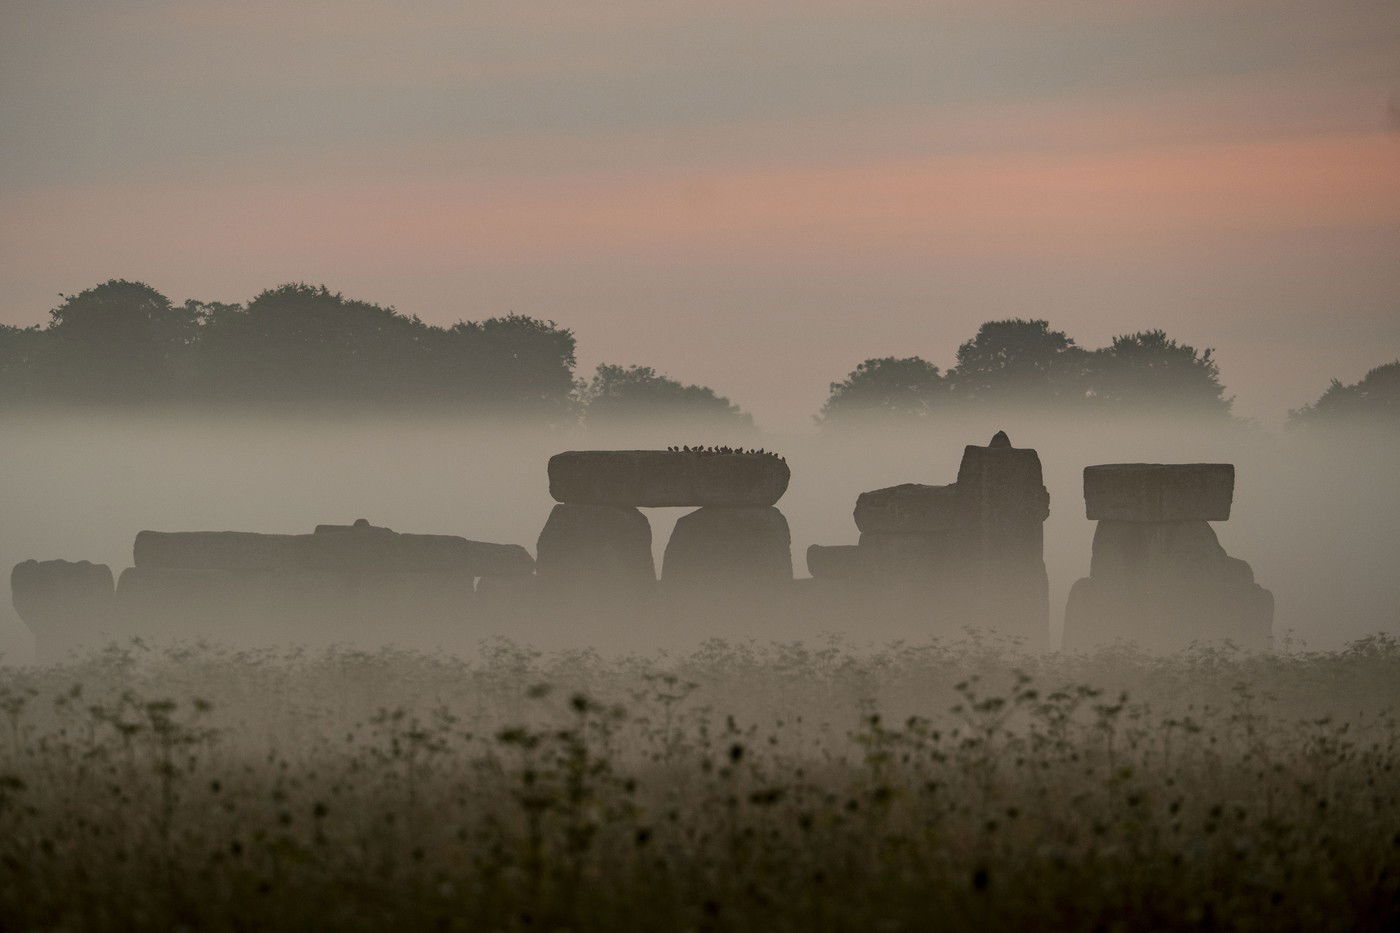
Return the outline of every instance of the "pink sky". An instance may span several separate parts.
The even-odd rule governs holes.
[[[242,4],[136,2],[102,10],[60,2],[5,2],[0,42],[0,217],[0,323],[39,323],[58,296],[110,277],[141,278],[172,296],[238,301],[283,280],[311,280],[439,323],[517,311],[556,320],[579,333],[581,365],[634,361],[716,387],[775,428],[804,425],[834,381],[868,355],[922,355],[943,366],[983,319],[1044,316],[1090,347],[1123,332],[1160,326],[1182,341],[1215,348],[1239,411],[1271,422],[1317,395],[1333,375],[1350,381],[1400,355],[1400,136],[1388,108],[1400,92],[1400,5],[1380,2],[1169,4],[878,4],[808,6],[621,4],[601,18],[564,4],[487,5],[322,3],[248,13]]]

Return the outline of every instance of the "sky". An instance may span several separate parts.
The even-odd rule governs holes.
[[[440,324],[516,312],[557,321],[577,333],[581,375],[601,362],[650,365],[681,380],[711,385],[775,429],[807,426],[834,382],[870,356],[922,356],[943,367],[985,319],[1042,317],[1090,348],[1121,334],[1159,326],[1184,343],[1213,348],[1239,413],[1272,425],[1326,388],[1400,356],[1400,4],[1394,0],[1026,0],[728,2],[471,0],[242,2],[203,0],[0,0],[0,323],[39,324],[63,295],[114,277],[143,280],[175,299],[242,301],[277,283],[306,280]]]

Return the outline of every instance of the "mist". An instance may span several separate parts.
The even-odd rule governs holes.
[[[808,544],[853,544],[859,536],[850,515],[859,492],[903,483],[951,483],[962,449],[1005,429],[1015,445],[1038,450],[1050,496],[1044,554],[1050,582],[1050,628],[1044,645],[1058,647],[1068,587],[1087,572],[1094,525],[1085,518],[1081,475],[1086,464],[1120,462],[1231,462],[1238,468],[1232,518],[1213,525],[1228,553],[1251,563],[1258,582],[1275,593],[1274,639],[1328,650],[1369,633],[1397,630],[1400,583],[1390,571],[1400,560],[1400,496],[1391,476],[1399,444],[1382,432],[1349,432],[1343,437],[1165,417],[1076,419],[1048,414],[940,418],[912,429],[869,426],[780,434],[753,429],[639,423],[600,428],[550,428],[524,422],[378,416],[321,418],[222,417],[213,422],[193,414],[128,414],[5,415],[0,559],[9,565],[28,559],[86,560],[110,565],[115,576],[132,564],[132,541],[138,531],[234,530],[305,534],[318,524],[367,520],[403,532],[446,534],[525,546],[531,553],[552,505],[544,466],[552,454],[569,449],[619,449],[731,443],[777,450],[791,465],[791,484],[778,505],[790,525],[795,576],[804,577]],[[834,631],[814,631],[791,618],[687,619],[684,625],[624,624],[600,632],[567,620],[496,621],[466,617],[442,647],[473,652],[484,639],[501,635],[613,653],[690,649],[714,635],[763,641],[839,635],[870,643],[954,635],[976,618],[951,626],[932,604],[926,619],[875,612]],[[240,643],[248,635],[186,619],[158,623],[141,634]],[[4,601],[5,656],[32,658],[32,637]],[[685,508],[647,509],[657,569],[673,526]],[[424,634],[387,624],[370,638],[382,644],[425,647]],[[285,631],[287,644],[335,642],[336,632],[306,628]]]

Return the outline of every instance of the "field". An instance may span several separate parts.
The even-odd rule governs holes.
[[[1400,641],[1377,636],[1328,654],[1286,650],[1266,657],[1204,651],[1161,660],[1130,654],[1024,656],[990,642],[887,646],[713,643],[685,656],[605,657],[586,652],[545,656],[506,642],[490,643],[472,660],[397,652],[278,653],[118,645],[59,666],[0,670],[0,929],[274,929],[435,927],[479,930],[1087,928],[1382,929],[1400,922]]]

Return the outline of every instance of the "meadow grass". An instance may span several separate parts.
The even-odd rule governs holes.
[[[206,646],[154,649],[133,642],[54,666],[0,670],[0,929],[434,929],[488,930],[1105,929],[1395,929],[1400,918],[1400,642],[1376,636],[1337,652],[1253,655],[1211,650],[1158,659],[1125,651],[1035,657],[982,641],[859,649],[840,643],[764,645],[712,642],[691,655],[606,658],[587,652],[547,655],[498,641],[472,660],[394,651],[242,652]]]

